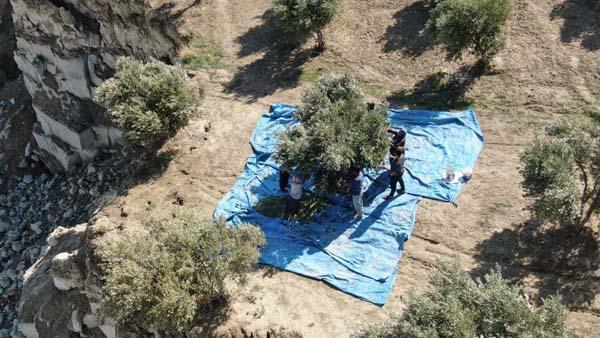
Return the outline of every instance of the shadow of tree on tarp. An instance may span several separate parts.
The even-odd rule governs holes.
[[[379,42],[384,42],[383,49],[384,52],[400,51],[406,55],[411,56],[418,56],[434,46],[435,45],[432,39],[420,33],[425,27],[427,21],[428,21],[431,8],[428,1],[422,0],[410,4],[394,14],[395,24],[388,27]]]
[[[591,51],[595,51],[600,49],[600,1],[596,0],[567,0],[562,3],[555,6],[551,13],[551,19],[561,18],[565,20],[561,29],[561,42],[569,43],[581,38],[581,46]]]
[[[249,29],[246,33],[235,40],[241,47],[237,57],[245,57],[256,54],[265,53],[261,58],[241,67],[230,82],[226,86],[225,91],[234,94],[239,97],[245,97],[252,101],[272,94],[279,90],[292,88],[296,87],[302,74],[302,67],[316,51],[312,49],[302,49],[301,47],[305,39],[296,38],[280,32],[272,23],[270,9],[261,16],[262,23]]]
[[[532,277],[536,277],[533,287],[538,288],[538,300],[559,293],[562,297],[564,303],[572,309],[580,308],[591,304],[600,289],[600,278],[595,274],[600,266],[600,254],[599,245],[592,230],[585,228],[580,232],[568,227],[557,227],[543,226],[539,222],[531,220],[517,225],[512,229],[505,229],[501,232],[494,233],[490,238],[478,244],[475,259],[479,262],[479,266],[471,272],[475,276],[481,276],[497,265],[501,267],[503,276],[517,283],[521,284]]]

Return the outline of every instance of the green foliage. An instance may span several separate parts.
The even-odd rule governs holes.
[[[203,69],[222,68],[224,65],[222,61],[223,54],[221,50],[201,36],[197,36],[191,43],[189,52],[182,57],[182,62],[189,68],[194,70]]]
[[[273,9],[272,13],[276,24],[284,31],[302,36],[305,36],[316,31],[319,45],[319,49],[323,50],[325,48],[321,30],[333,19],[337,12],[339,5],[339,0],[273,0]]]
[[[546,129],[547,140],[536,139],[526,149],[521,158],[523,165],[522,173],[524,177],[523,185],[529,196],[535,198],[533,209],[537,217],[544,220],[559,223],[585,225],[596,214],[600,213],[600,126],[587,117],[578,116],[569,118],[565,118]]]
[[[424,32],[431,35],[434,39],[446,45],[448,59],[455,59],[461,57],[463,53],[470,50],[481,59],[487,63],[503,48],[504,43],[500,36],[502,27],[507,20],[511,10],[511,0],[441,0],[435,2],[435,7],[431,11],[430,18],[426,25]]]
[[[565,326],[567,310],[561,303],[559,297],[551,297],[545,300],[542,306],[537,309],[533,309],[526,298],[521,294],[518,287],[507,283],[498,271],[492,271],[483,278],[474,280],[457,263],[451,264],[441,263],[431,276],[431,289],[424,293],[411,295],[408,307],[402,315],[394,318],[391,322],[384,325],[375,325],[359,333],[358,337],[381,338],[392,338],[399,337],[416,338],[426,337],[430,338],[441,337],[567,337],[570,335]]]
[[[313,194],[305,193],[303,195],[300,211],[297,218],[300,223],[308,223],[316,216],[326,208],[328,204],[325,198]],[[288,200],[288,196],[273,196],[262,199],[253,206],[254,210],[263,215],[272,218],[277,218],[275,217],[284,218],[286,206]]]
[[[203,221],[194,216],[185,215],[170,219],[154,220],[148,223],[146,231],[106,239],[98,245],[97,252],[105,273],[103,308],[106,314],[114,318],[121,323],[138,323],[147,329],[151,328],[168,332],[183,332],[199,314],[198,310],[222,298],[226,292],[224,283],[227,278],[241,281],[259,257],[258,247],[264,243],[264,238],[260,230],[250,226],[235,228],[227,227],[224,222]]]
[[[371,112],[367,110],[363,95],[352,76],[345,75],[338,77],[322,77],[312,87],[305,91],[302,105],[297,115],[302,124],[288,129],[280,138],[277,157],[279,162],[289,168],[295,168],[302,173],[314,173],[316,177],[317,190],[328,193],[334,193],[340,190],[348,173],[353,166],[359,166],[365,169],[378,167],[386,152],[388,144],[387,130],[387,105],[381,105]]]
[[[109,114],[113,122],[123,131],[127,140],[133,144],[149,147],[153,146],[169,137],[174,136],[177,131],[187,125],[191,116],[195,110],[199,99],[196,90],[193,85],[188,79],[185,71],[178,67],[170,66],[157,61],[149,62],[145,64],[128,57],[118,59],[116,76],[101,84],[97,91],[96,102],[107,104]]]

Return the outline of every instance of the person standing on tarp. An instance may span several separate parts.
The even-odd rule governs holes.
[[[279,169],[279,187],[281,192],[287,192],[287,188],[289,181],[289,172],[288,168],[284,165],[281,165]]]
[[[304,176],[301,174],[297,173],[292,176],[290,183],[290,191],[288,200],[286,206],[286,218],[289,220],[298,216],[301,208],[301,202],[303,190]]]
[[[384,198],[387,200],[393,198],[396,193],[397,183],[400,183],[401,189],[399,192],[400,195],[405,193],[405,185],[403,180],[405,153],[403,148],[390,153],[390,166],[389,170],[390,174],[390,186],[391,190],[389,195]]]
[[[349,187],[350,193],[352,196],[353,206],[355,210],[356,214],[353,219],[361,220],[363,216],[363,193],[362,189],[363,181],[364,177],[361,171],[360,167],[354,167],[351,172],[353,177]]]

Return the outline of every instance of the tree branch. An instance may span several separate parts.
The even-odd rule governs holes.
[[[581,201],[582,207],[586,204],[589,199],[590,195],[589,194],[589,182],[587,172],[586,172],[584,164],[579,161],[576,161],[578,168],[580,169],[584,184],[584,189],[581,197]]]

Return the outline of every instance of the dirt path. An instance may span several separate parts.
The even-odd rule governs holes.
[[[179,210],[194,210],[208,217],[239,175],[250,152],[248,141],[259,117],[274,102],[298,103],[301,99],[303,70],[325,69],[344,70],[352,69],[364,82],[377,84],[390,91],[412,86],[419,79],[442,67],[458,69],[460,64],[446,63],[436,50],[423,50],[416,36],[397,41],[382,39],[405,26],[401,21],[419,14],[419,8],[411,8],[412,1],[350,1],[334,24],[325,31],[330,43],[330,50],[317,58],[308,58],[305,49],[281,53],[277,46],[283,42],[262,18],[271,5],[271,0],[207,0],[186,14],[183,29],[213,40],[222,50],[226,68],[197,72],[195,79],[206,92],[200,115],[164,148],[176,153],[165,172],[154,180],[132,189],[122,203],[128,207],[130,216],[123,223],[133,222],[155,212],[169,213]],[[410,290],[425,288],[430,270],[438,259],[459,256],[466,268],[482,272],[497,263],[504,267],[509,277],[524,285],[526,291],[545,296],[559,291],[576,311],[570,314],[569,321],[582,335],[591,336],[600,331],[600,299],[596,295],[600,285],[597,272],[565,276],[562,271],[552,272],[555,264],[544,270],[539,258],[553,254],[553,249],[544,246],[553,241],[526,227],[529,215],[520,185],[519,152],[550,115],[525,114],[517,108],[503,109],[502,113],[484,106],[478,114],[487,139],[472,180],[458,199],[458,206],[425,200],[421,203],[413,236],[407,243],[405,254],[399,265],[399,273],[388,305],[378,307],[345,294],[320,282],[285,272],[264,268],[252,275],[247,285],[235,291],[228,320],[222,324],[220,330],[238,332],[240,328],[257,333],[284,328],[298,332],[307,337],[345,337],[365,324],[376,322],[402,310]],[[515,76],[546,66],[542,59],[528,63],[523,53],[514,56],[523,64],[512,70],[479,82],[473,91],[510,103],[511,108],[524,103],[532,107],[541,106],[559,110],[558,94],[573,97],[594,95],[600,87],[600,81],[590,77],[588,71],[600,68],[590,52],[576,48],[571,59],[573,71],[558,80],[544,74],[542,78],[523,79],[517,89]],[[519,37],[535,28],[518,26],[539,10],[549,12],[549,6],[521,0],[524,18],[514,18],[513,30],[517,41],[509,41],[508,50],[516,51],[523,43]],[[568,52],[558,41],[558,54],[542,58],[553,58],[549,72],[559,69]],[[505,69],[509,69],[514,62],[501,55]],[[577,253],[563,251],[557,253],[578,260]],[[544,85],[542,89],[522,94],[537,83]],[[538,26],[548,29],[549,19],[539,19]],[[414,55],[406,56],[402,50],[408,44]],[[176,196],[184,200],[183,206],[173,202]],[[119,218],[119,208],[113,208],[112,217]],[[529,245],[543,251],[528,250]]]

